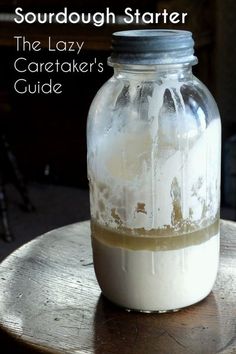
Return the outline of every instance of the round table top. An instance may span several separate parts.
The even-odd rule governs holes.
[[[199,303],[175,313],[157,314],[129,313],[112,304],[102,296],[94,274],[90,241],[90,227],[88,221],[71,225],[49,232],[21,247],[0,264],[0,323],[1,333],[7,336],[13,353],[26,353],[30,352],[94,354],[142,354],[199,353],[203,354],[222,353],[226,354],[236,353],[236,222],[221,221],[221,253],[219,273],[213,290],[207,298]]]

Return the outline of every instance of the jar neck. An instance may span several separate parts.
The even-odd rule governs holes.
[[[192,70],[192,63],[185,63],[183,64],[179,64],[157,65],[143,65],[113,64],[114,72],[114,77],[121,79],[128,80],[136,80],[155,81],[158,79],[164,79],[182,81],[186,81],[191,80],[193,75]]]

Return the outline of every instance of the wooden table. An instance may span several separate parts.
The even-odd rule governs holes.
[[[225,221],[221,222],[221,257],[219,274],[213,292],[204,300],[198,304],[175,313],[165,314],[153,314],[129,313],[113,305],[102,297],[94,275],[91,252],[89,222],[74,224],[47,233],[20,248],[7,258],[0,266],[0,307],[1,347],[9,345],[4,353],[32,353],[41,352],[45,353],[104,354],[157,354],[196,353],[207,354],[220,353],[229,354],[236,353],[236,223]]]

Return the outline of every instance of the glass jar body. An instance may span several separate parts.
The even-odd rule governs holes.
[[[196,303],[208,295],[212,288],[217,274],[219,252],[220,155],[221,151],[221,127],[219,113],[214,100],[206,87],[193,76],[190,65],[160,65],[155,67],[126,65],[115,68],[115,74],[100,90],[95,97],[89,112],[87,130],[88,160],[88,175],[90,187],[91,224],[94,265],[97,278],[102,291],[106,297],[115,303],[126,308],[143,311],[170,311]]]

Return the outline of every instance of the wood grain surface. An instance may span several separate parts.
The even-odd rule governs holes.
[[[236,353],[236,224],[232,222],[221,221],[221,256],[219,273],[213,291],[206,299],[199,303],[175,313],[163,314],[144,314],[132,312],[129,313],[113,305],[102,296],[94,275],[90,242],[90,231],[89,222],[74,224],[47,233],[20,248],[7,258],[0,266],[0,336],[1,353],[39,353],[108,354],[152,354],[156,353],[165,354],[192,353],[211,354],[215,353],[230,354]]]

